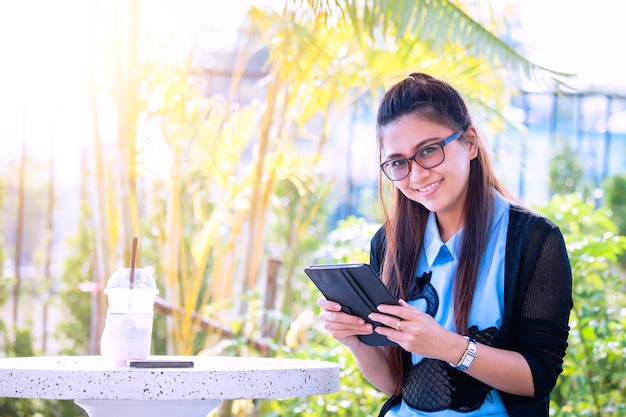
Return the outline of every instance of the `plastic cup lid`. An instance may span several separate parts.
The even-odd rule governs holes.
[[[107,289],[152,289],[158,292],[155,280],[145,269],[135,268],[134,273],[133,285],[130,284],[130,268],[123,268],[115,271],[108,280],[105,292],[105,294]]]

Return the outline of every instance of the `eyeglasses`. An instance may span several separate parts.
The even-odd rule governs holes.
[[[445,161],[445,156],[443,147],[447,144],[459,138],[463,134],[460,132],[456,132],[440,142],[426,146],[420,149],[410,158],[396,158],[385,161],[380,166],[383,173],[392,181],[399,181],[410,175],[410,162],[414,161],[423,168],[430,169],[438,166]]]

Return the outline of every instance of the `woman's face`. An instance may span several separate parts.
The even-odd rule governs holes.
[[[437,213],[440,222],[444,217],[456,222],[460,221],[467,193],[470,165],[470,161],[477,156],[477,147],[473,144],[460,138],[450,142],[443,147],[445,158],[441,164],[433,168],[427,169],[421,167],[414,161],[410,161],[410,173],[406,178],[394,182],[395,186],[408,198],[423,205],[430,211]],[[425,146],[439,143],[456,132],[449,127],[414,115],[407,115],[388,125],[382,131],[382,148],[383,161],[393,158],[411,158],[419,150]],[[475,133],[471,127],[465,132],[471,134]]]

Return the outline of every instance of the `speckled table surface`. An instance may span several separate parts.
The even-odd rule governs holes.
[[[86,410],[91,417],[137,415],[138,408],[157,407],[166,415],[177,415],[171,410],[181,410],[186,407],[202,408],[202,412],[180,411],[178,415],[199,416],[218,405],[223,399],[254,399],[271,398],[280,399],[332,393],[339,390],[339,364],[310,360],[270,358],[197,356],[190,357],[170,356],[154,356],[149,359],[162,360],[190,360],[194,362],[194,368],[161,368],[147,369],[116,365],[109,359],[99,356],[43,356],[36,357],[0,358],[0,397],[56,399],[71,399]],[[160,415],[150,410],[150,416]]]

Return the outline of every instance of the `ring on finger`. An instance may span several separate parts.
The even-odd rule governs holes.
[[[401,331],[401,325],[403,321],[404,320],[401,320],[397,323],[396,328],[397,331]]]

